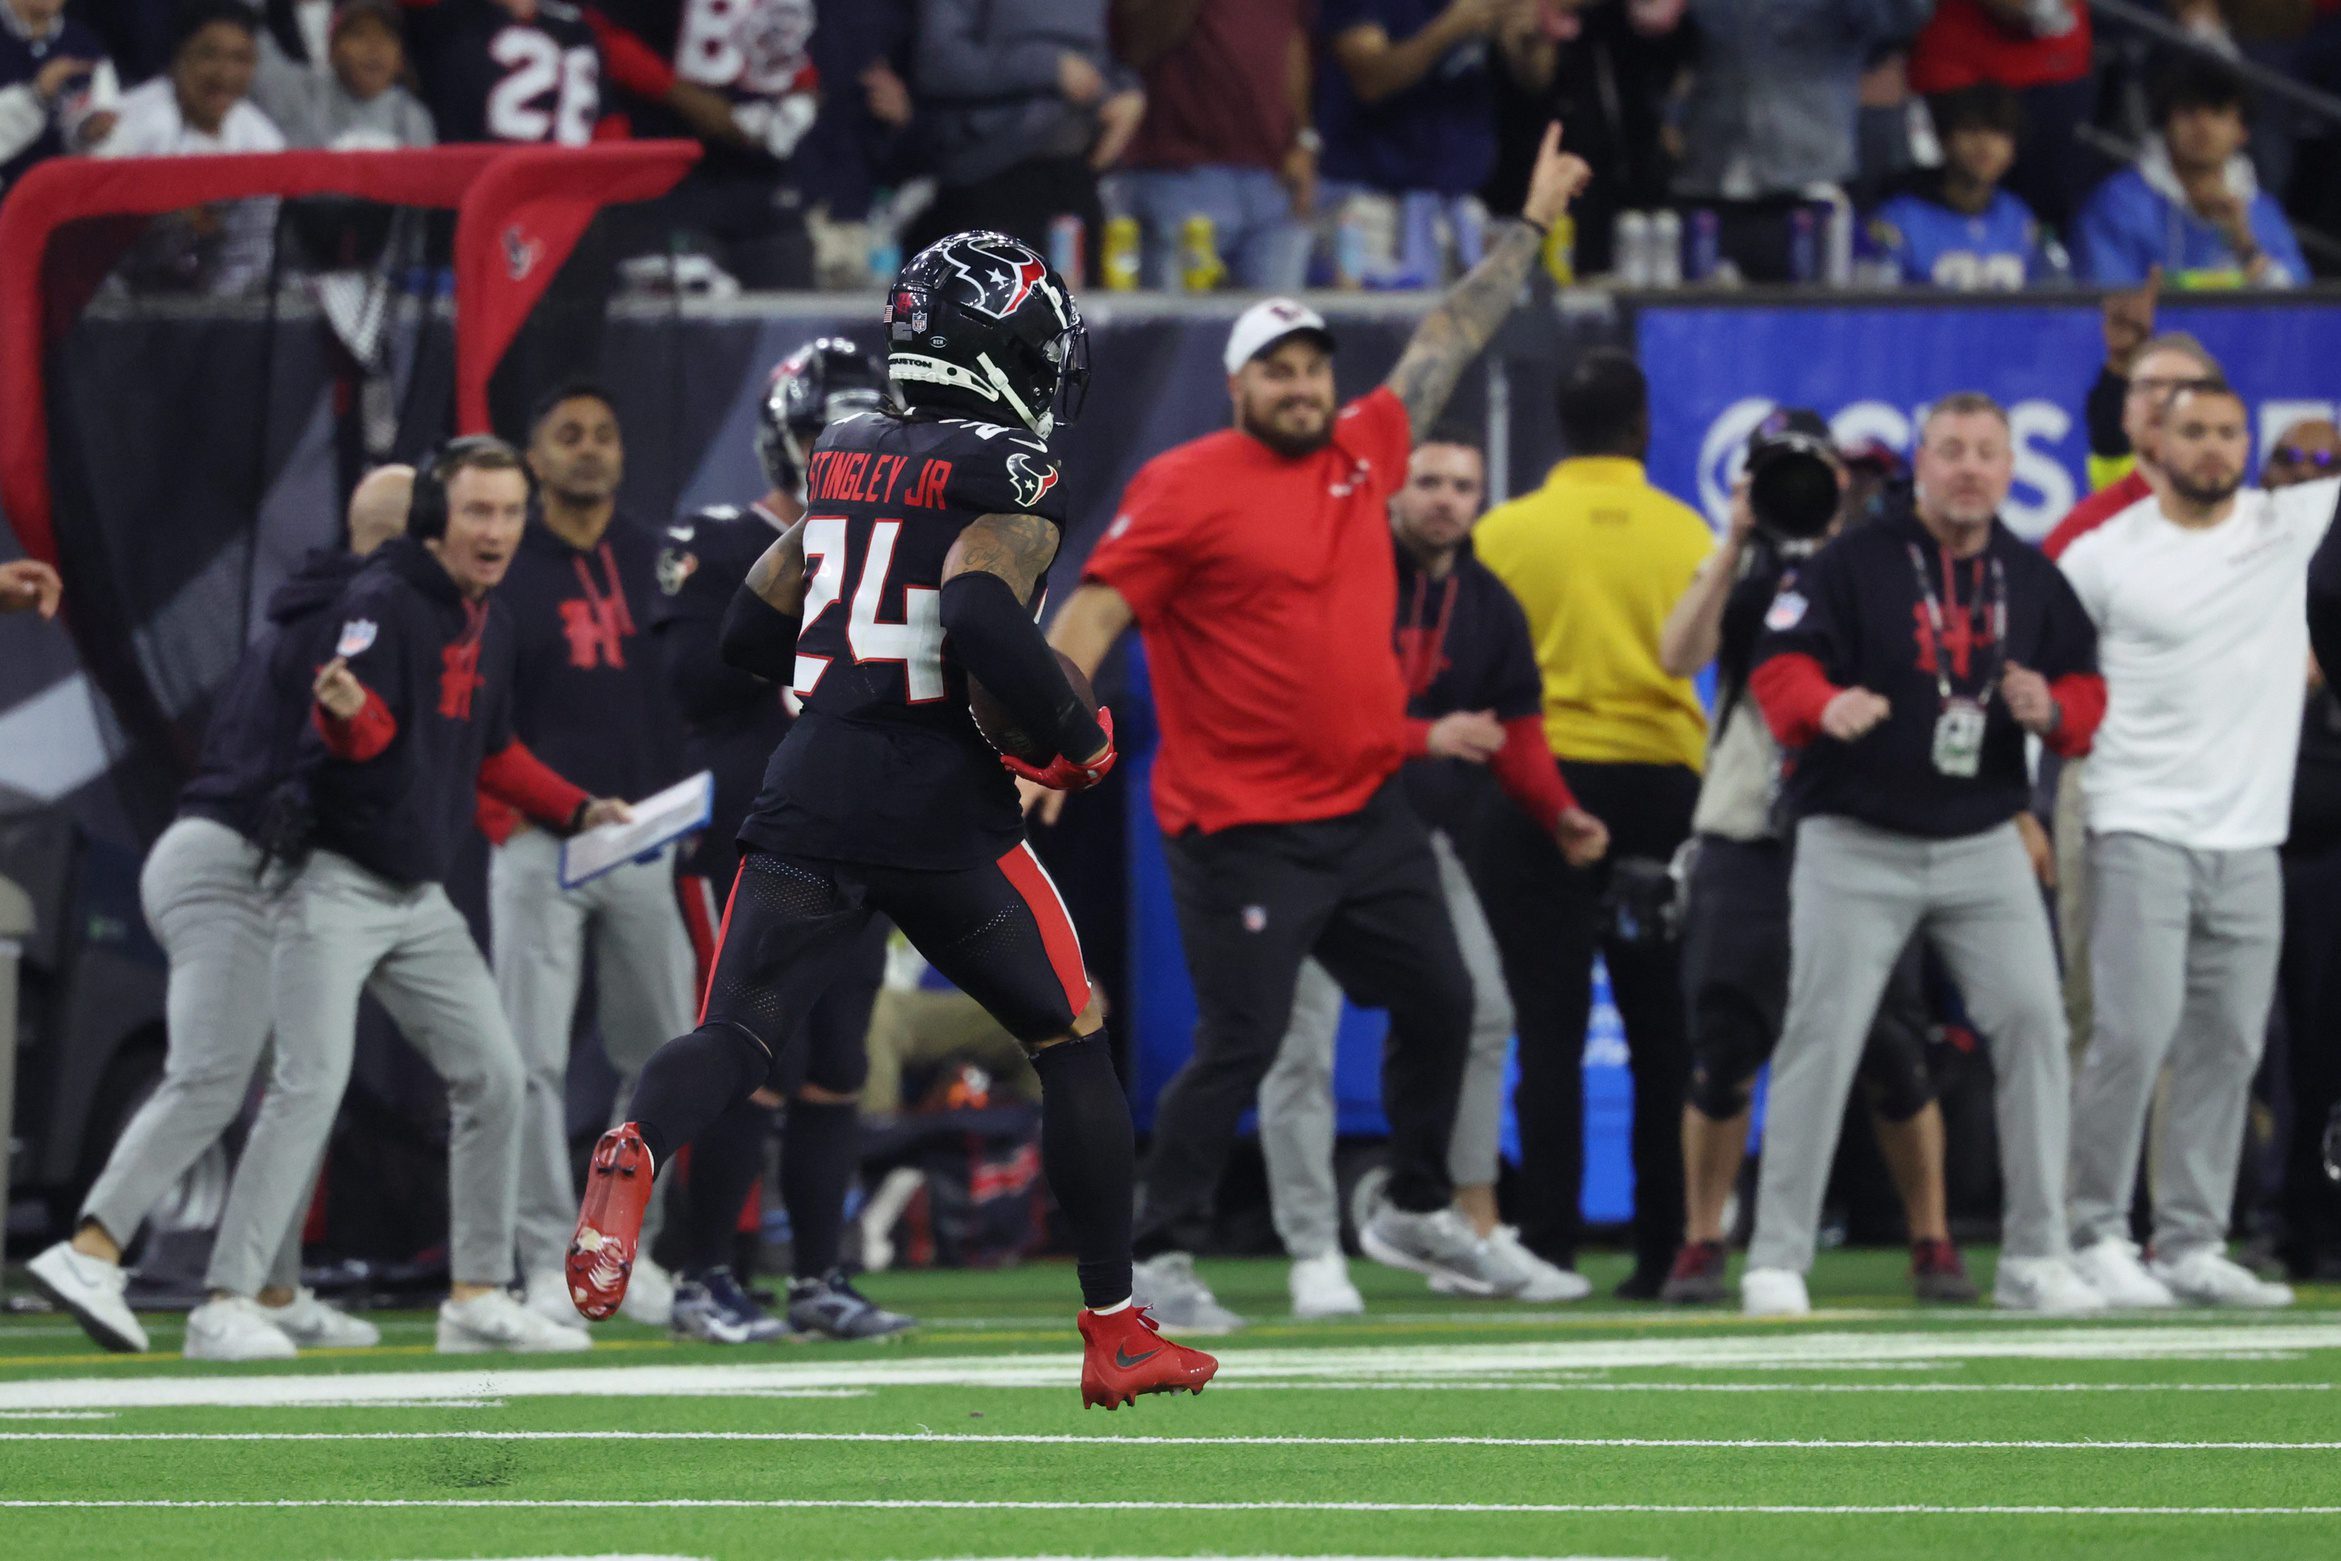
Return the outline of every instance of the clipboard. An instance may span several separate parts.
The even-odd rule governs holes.
[[[571,837],[561,844],[558,882],[563,889],[574,888],[705,827],[711,821],[714,777],[705,770],[633,805],[633,822],[604,824]]]

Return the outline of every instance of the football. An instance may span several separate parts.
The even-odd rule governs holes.
[[[1043,767],[1057,757],[1053,747],[1024,730],[1006,706],[971,676],[968,680],[968,708],[980,732],[997,751]],[[1076,694],[1093,713],[1099,704],[1088,678],[1070,657],[1060,650],[1054,654]]]

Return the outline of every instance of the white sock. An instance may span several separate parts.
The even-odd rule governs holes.
[[[1127,1309],[1132,1305],[1133,1297],[1125,1297],[1122,1301],[1106,1307],[1089,1309],[1096,1315],[1102,1316],[1115,1314]]]

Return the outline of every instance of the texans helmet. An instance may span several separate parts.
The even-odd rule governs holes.
[[[885,403],[887,370],[881,359],[841,337],[822,337],[800,346],[775,366],[759,405],[755,448],[769,481],[779,492],[800,495],[808,457],[821,432],[830,423],[856,412],[875,410]]]
[[[963,411],[985,421],[1022,426],[1046,440],[1055,428],[1075,423],[1089,380],[1087,332],[1070,289],[1039,253],[1015,238],[996,232],[971,230],[939,240],[909,259],[894,284],[886,310],[890,373],[906,405]]]

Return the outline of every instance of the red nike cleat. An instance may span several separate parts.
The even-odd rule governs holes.
[[[1219,1364],[1213,1356],[1175,1343],[1160,1335],[1159,1328],[1144,1307],[1133,1305],[1108,1315],[1085,1309],[1078,1318],[1085,1344],[1082,1389],[1085,1407],[1103,1406],[1110,1411],[1141,1394],[1182,1390],[1198,1394],[1216,1373]]]
[[[571,1299],[581,1315],[596,1322],[617,1312],[629,1282],[655,1169],[637,1125],[629,1121],[603,1134],[593,1152],[583,1204],[565,1265]]]

